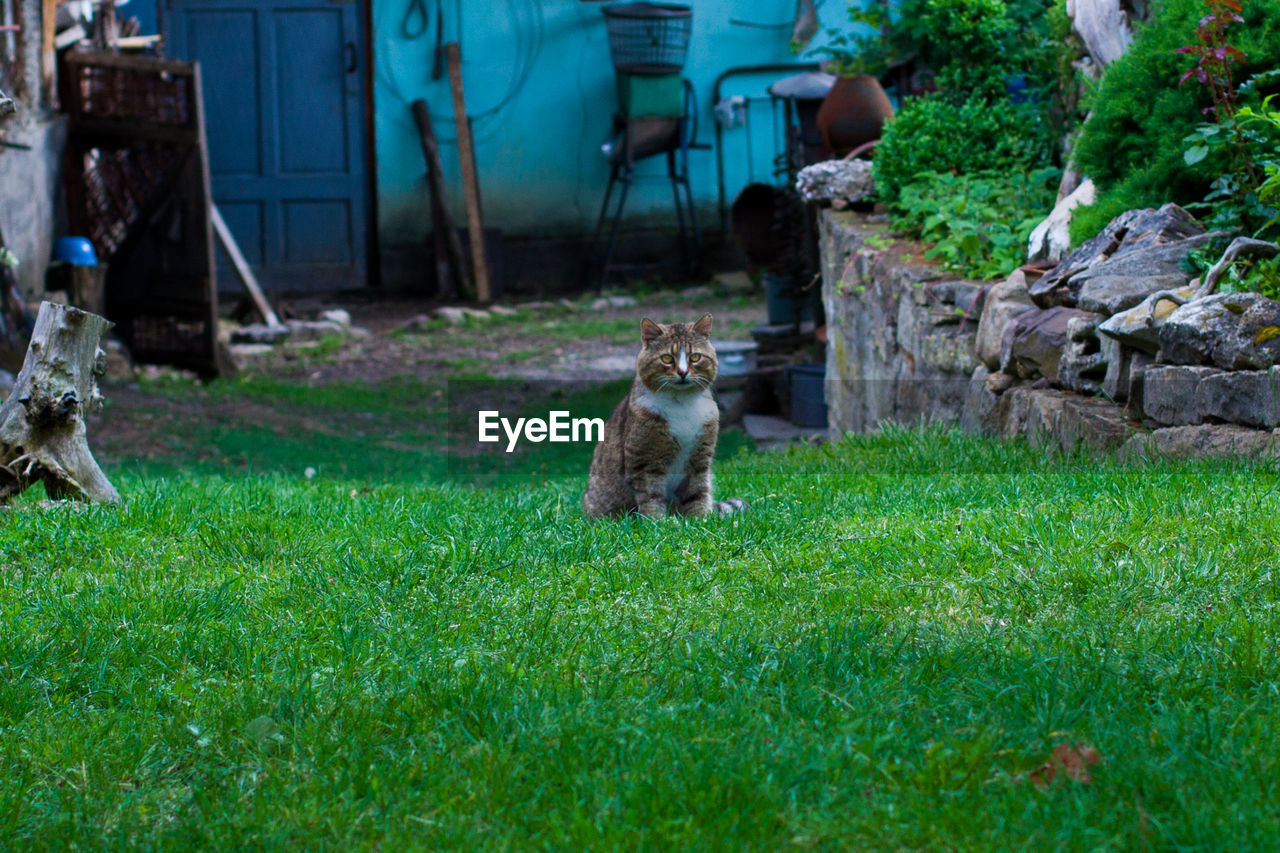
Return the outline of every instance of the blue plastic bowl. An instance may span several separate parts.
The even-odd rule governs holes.
[[[69,236],[60,238],[55,242],[52,259],[56,262],[61,262],[76,266],[95,266],[99,263],[93,246],[89,238]]]

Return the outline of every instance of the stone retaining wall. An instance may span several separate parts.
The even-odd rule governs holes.
[[[1096,330],[1125,317],[1123,313],[1150,293],[1186,284],[1165,269],[1146,281],[1114,275],[1102,296],[1092,296],[1088,311],[1066,299],[1038,308],[1020,272],[1002,283],[959,280],[924,260],[919,245],[893,239],[878,218],[828,210],[821,217],[822,290],[828,326],[827,387],[830,428],[837,433],[871,431],[885,424],[948,423],[976,433],[1009,438],[1025,436],[1033,446],[1100,453],[1118,452],[1122,457],[1234,455],[1280,455],[1280,367],[1233,370],[1211,364],[1162,364],[1163,358],[1212,361],[1214,341],[1199,341],[1199,353],[1180,359],[1178,344],[1153,354]],[[1237,294],[1232,296],[1253,311],[1260,296]],[[1166,242],[1158,243],[1161,253],[1176,254]],[[1229,305],[1226,313],[1246,314],[1240,306]],[[1250,331],[1253,340],[1267,336]]]

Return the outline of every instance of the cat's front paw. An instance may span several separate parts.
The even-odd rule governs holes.
[[[739,498],[731,498],[715,503],[715,510],[718,514],[727,516],[737,513],[745,513],[748,508],[748,503]]]

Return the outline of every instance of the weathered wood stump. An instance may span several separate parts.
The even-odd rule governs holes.
[[[106,318],[72,307],[42,302],[26,356],[12,393],[0,408],[0,502],[6,502],[39,480],[52,499],[73,498],[97,502],[120,502],[119,494],[100,469],[88,446],[85,416],[103,405],[96,378],[105,372],[106,356],[99,346],[101,336],[113,326]]]

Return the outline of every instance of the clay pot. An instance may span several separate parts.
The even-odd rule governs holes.
[[[835,157],[840,157],[857,147],[880,138],[884,122],[894,115],[893,107],[878,79],[870,74],[838,78],[818,110],[817,123],[825,145]]]

